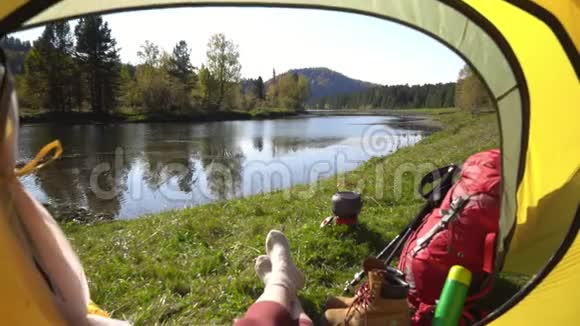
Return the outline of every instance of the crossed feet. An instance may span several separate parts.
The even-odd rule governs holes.
[[[292,260],[288,240],[281,231],[273,230],[268,233],[266,240],[266,251],[267,255],[262,255],[257,257],[255,265],[255,269],[258,276],[265,286],[276,285],[286,288],[295,299],[293,301],[291,314],[294,319],[302,312],[302,308],[296,294],[304,287],[305,281],[304,275],[297,267]]]

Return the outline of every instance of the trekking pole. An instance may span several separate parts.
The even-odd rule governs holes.
[[[395,255],[400,249],[402,244],[406,242],[411,233],[420,226],[425,216],[434,208],[440,205],[445,195],[449,190],[453,184],[453,177],[459,171],[459,167],[455,165],[450,165],[434,171],[428,174],[421,180],[418,192],[427,200],[422,208],[408,225],[392,240],[386,246],[375,258],[385,260],[385,266],[388,267]],[[344,293],[348,293],[354,287],[367,275],[363,269],[355,274],[351,280],[347,282],[343,290]],[[423,191],[424,185],[433,183],[437,179],[442,179],[432,190],[425,194]]]
[[[385,260],[385,265],[388,266],[403,243],[405,242],[412,232],[415,229],[419,226],[422,221],[422,218],[432,209],[433,203],[428,201],[421,210],[414,218],[405,228],[401,233],[400,233],[392,240],[389,243],[376,257],[378,259]],[[346,294],[354,287],[364,278],[366,274],[364,270],[361,270],[354,275],[352,280],[348,282],[343,290]]]
[[[364,278],[366,274],[364,270],[361,270],[354,275],[352,280],[347,282],[345,288],[342,290],[346,293],[348,292],[355,286]],[[400,239],[401,239],[402,233],[400,233],[376,256],[377,259],[381,259],[382,260],[385,255],[390,252],[392,246],[393,247],[396,243],[397,245]],[[407,228],[406,228],[403,233],[406,233]]]

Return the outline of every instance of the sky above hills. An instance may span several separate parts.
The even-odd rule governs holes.
[[[177,41],[185,40],[192,50],[191,61],[197,66],[204,62],[207,42],[211,35],[221,32],[238,44],[243,77],[254,78],[261,76],[265,79],[271,78],[273,68],[280,73],[294,68],[311,67],[327,67],[353,78],[380,84],[418,84],[455,81],[463,62],[456,54],[429,37],[402,25],[363,15],[317,10],[257,8],[180,8],[176,9],[161,9],[113,14],[105,16],[120,49],[121,61],[138,64],[137,50],[145,40],[150,40],[169,52]],[[42,33],[42,27],[13,34],[21,39],[33,41]]]

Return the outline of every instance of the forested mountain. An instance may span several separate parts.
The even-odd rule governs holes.
[[[310,95],[307,101],[307,104],[311,104],[324,97],[361,91],[378,85],[371,83],[350,78],[340,73],[327,68],[320,67],[318,68],[311,68],[293,69],[278,76],[281,77],[287,74],[292,74],[303,75],[309,80],[310,88]],[[272,79],[271,79],[266,82],[267,87],[271,83]]]
[[[428,108],[451,107],[454,105],[455,88],[455,83],[438,84],[410,85],[397,85],[377,86],[362,91],[325,97],[321,98],[310,105],[310,108],[317,109],[370,109],[379,108],[383,109]]]
[[[9,66],[10,71],[15,74],[24,74],[24,63],[27,55],[31,48],[31,43],[27,41],[24,42],[17,38],[13,37],[6,37],[4,38],[0,38],[0,46],[4,51],[6,55]]]

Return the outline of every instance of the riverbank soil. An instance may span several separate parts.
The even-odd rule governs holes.
[[[283,191],[163,213],[128,221],[105,222],[93,225],[64,224],[64,229],[80,256],[89,278],[93,300],[119,318],[125,318],[137,324],[231,324],[261,293],[262,287],[253,270],[255,256],[265,253],[263,243],[269,229],[281,229],[288,236],[296,263],[307,275],[306,287],[300,294],[304,307],[314,320],[319,320],[324,300],[327,296],[340,294],[345,282],[360,269],[364,257],[377,253],[399,232],[423,204],[415,191],[418,179],[432,167],[461,162],[473,153],[498,146],[497,117],[493,114],[474,116],[459,111],[433,116],[444,128],[421,141],[413,147],[403,148],[388,156],[373,158],[351,172],[320,181],[313,186],[299,186]],[[330,197],[337,189],[361,191],[365,202],[358,227],[352,229],[342,226],[320,229],[319,222],[330,214]],[[524,279],[505,275],[497,284],[488,307],[498,306],[516,291]]]

